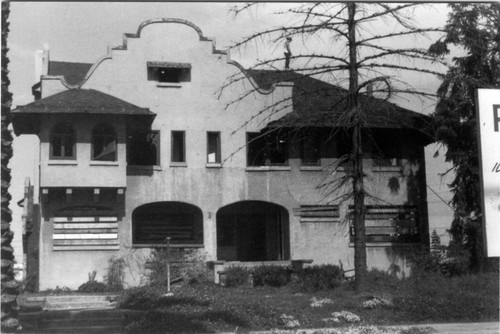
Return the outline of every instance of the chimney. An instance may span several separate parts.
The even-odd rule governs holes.
[[[366,92],[367,96],[372,97],[373,95],[373,85],[374,84],[370,83],[368,84],[367,84],[366,88]]]
[[[40,82],[41,78],[39,78],[43,75],[47,75],[48,73],[49,55],[49,47],[47,43],[45,43],[43,47],[43,50],[37,50],[35,53],[35,81],[36,83]]]

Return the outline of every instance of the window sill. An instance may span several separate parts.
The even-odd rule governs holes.
[[[222,168],[222,164],[220,163],[206,163],[206,168]]]
[[[128,169],[132,171],[162,171],[162,167],[158,165],[147,165],[149,166],[143,165],[128,165],[127,168]]]
[[[415,247],[420,246],[423,244],[416,242],[366,242],[366,247]],[[350,247],[354,247],[354,243],[350,241],[349,246]]]
[[[377,172],[398,172],[402,171],[402,166],[380,166],[378,167],[372,167],[372,171]]]
[[[301,166],[300,167],[300,171],[322,171],[322,167],[319,165],[316,166],[310,165],[303,166],[305,165]]]
[[[205,244],[170,244],[169,247],[174,248],[203,248]],[[133,244],[132,247],[135,248],[165,248],[168,246],[165,244]]]
[[[187,163],[185,162],[171,162],[170,165],[170,167],[187,167]]]
[[[258,172],[277,171],[289,171],[291,170],[289,166],[256,166],[254,167],[246,167],[246,171],[249,172]]]
[[[91,166],[119,166],[119,163],[116,161],[90,161],[89,164]]]
[[[74,160],[50,160],[49,162],[48,160],[48,165],[55,166],[70,165],[74,166],[78,165],[78,161]]]
[[[164,88],[181,88],[182,86],[182,84],[180,83],[169,83],[157,82],[156,85],[157,87]]]

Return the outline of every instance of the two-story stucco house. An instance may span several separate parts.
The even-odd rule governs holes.
[[[292,71],[246,71],[221,50],[192,23],[176,19],[160,19],[141,23],[136,34],[125,34],[123,45],[112,49],[94,64],[50,61],[47,49],[43,56],[41,81],[32,87],[36,100],[13,111],[13,123],[16,134],[37,134],[40,140],[40,167],[36,202],[40,202],[39,251],[39,281],[41,290],[58,286],[78,287],[94,269],[102,278],[111,257],[124,257],[131,268],[126,274],[129,285],[138,285],[149,252],[154,248],[165,247],[167,236],[173,248],[199,251],[206,261],[215,261],[220,266],[238,262],[281,263],[292,260],[311,259],[314,264],[342,263],[345,270],[354,266],[349,202],[340,200],[350,186],[339,187],[334,183],[346,175],[347,166],[338,163],[350,150],[349,130],[341,97],[345,91],[320,80],[304,76]],[[373,199],[367,199],[368,266],[386,270],[398,266],[403,272],[408,270],[406,255],[428,241],[424,148],[431,140],[421,129],[426,117],[367,95],[362,97],[366,129],[365,160],[366,185]]]

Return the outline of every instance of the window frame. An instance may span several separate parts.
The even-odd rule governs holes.
[[[221,162],[221,132],[217,131],[207,131],[207,152],[206,157],[207,155],[207,161],[205,161],[209,164],[220,164]],[[215,139],[215,148],[216,146],[215,155],[215,161],[210,161],[210,154],[214,152],[210,152],[211,145],[210,140],[211,136],[216,136]]]
[[[171,133],[171,154],[170,161],[175,164],[177,163],[184,164],[187,162],[186,159],[186,131],[180,130],[172,130]],[[180,160],[174,160],[174,151],[177,146],[176,144],[175,146],[175,135],[179,135],[180,133],[182,136],[182,156]]]
[[[91,132],[91,161],[106,162],[116,162],[118,159],[118,144],[117,135],[116,131],[114,127],[107,123],[99,123],[94,126]],[[106,159],[97,159],[95,155],[95,151],[96,139],[107,139],[112,138],[112,141],[114,141],[114,157],[112,160]],[[101,130],[100,128],[111,131],[107,134],[95,134],[96,130]],[[102,146],[102,150],[104,150],[106,146],[106,141],[103,141]],[[112,135],[111,133],[112,130]]]
[[[299,141],[300,149],[300,160],[301,166],[321,166],[321,155],[322,151],[321,148],[322,144],[321,135],[319,132],[310,130],[303,134],[300,138],[300,143]],[[313,148],[311,148],[317,152],[317,158],[316,162],[305,162],[305,151],[306,141],[313,144]]]
[[[159,84],[180,84],[184,82],[191,82],[191,64],[189,63],[159,62],[161,61],[147,61],[147,80],[156,82]]]
[[[66,122],[59,122],[54,125],[51,131],[49,137],[49,160],[76,160],[77,157],[76,152],[76,134],[74,128],[70,123]],[[72,142],[71,155],[66,155],[64,154],[66,147],[63,143],[64,139],[69,137]],[[59,138],[61,142],[60,146],[61,154],[59,155],[54,155],[54,139]],[[58,131],[58,127],[69,127],[70,133],[55,133]]]
[[[127,136],[127,165],[132,166],[148,167],[151,166],[161,166],[161,130],[156,130],[146,129],[142,131],[139,129],[137,129],[128,135]],[[130,156],[132,155],[131,150],[131,145],[132,141],[129,140],[129,136],[133,136],[144,135],[148,136],[152,133],[157,138],[153,140],[152,146],[156,146],[156,157],[155,155],[156,163],[154,164],[142,164],[130,163]]]
[[[285,139],[286,145],[285,143],[286,150],[284,151],[286,156],[284,160],[286,162],[273,162],[270,160],[274,157],[273,151],[277,151],[271,148],[271,145],[276,143],[276,141],[280,140],[280,134],[275,132],[262,133],[260,132],[246,132],[246,145],[247,149],[246,160],[247,160],[246,167],[261,167],[265,166],[272,167],[288,167],[290,158],[290,139],[287,133],[281,134],[286,137]],[[253,142],[255,146],[257,141],[261,141],[265,145],[260,150],[261,152],[257,153],[256,156],[257,158],[258,154],[263,154],[263,158],[264,160],[263,164],[250,164],[250,159],[251,143]],[[272,141],[270,140],[270,136],[274,136]],[[252,140],[249,138],[255,136]]]

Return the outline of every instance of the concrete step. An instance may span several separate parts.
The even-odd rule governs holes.
[[[100,326],[88,326],[86,327],[69,327],[49,328],[27,329],[23,329],[20,333],[27,334],[62,334],[121,334],[125,333],[124,327]]]
[[[45,302],[57,303],[68,302],[81,301],[90,302],[109,301],[113,301],[117,299],[118,295],[59,295],[55,296],[46,296],[45,298]]]
[[[23,312],[19,312],[19,318],[28,320],[37,318],[46,319],[63,319],[67,318],[76,319],[84,319],[107,318],[119,318],[123,317],[126,312],[125,310],[115,309],[110,309],[108,310],[69,310],[47,311]]]
[[[48,302],[44,305],[43,309],[44,311],[67,310],[72,310],[93,309],[112,309],[116,307],[116,303],[107,301],[92,301],[88,302],[84,301],[73,301],[71,302]]]

